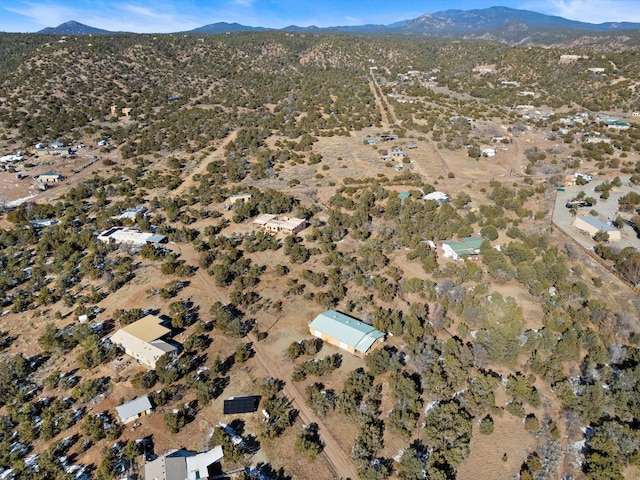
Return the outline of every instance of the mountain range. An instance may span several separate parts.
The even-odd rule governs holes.
[[[417,18],[398,22],[388,25],[369,25],[324,27],[308,26],[302,27],[293,25],[277,30],[304,33],[337,33],[403,35],[412,34],[451,38],[477,38],[514,43],[526,41],[533,43],[552,43],[556,41],[568,40],[587,34],[606,34],[640,30],[640,23],[620,22],[610,22],[599,24],[594,24],[570,20],[561,17],[505,7],[491,7],[486,9],[466,10],[449,10],[423,15]],[[175,32],[185,34],[217,34],[250,31],[276,30],[263,27],[253,27],[234,23],[218,22],[183,32]],[[45,28],[37,33],[63,35],[108,34],[121,33],[94,28],[74,21],[70,21],[53,28]]]

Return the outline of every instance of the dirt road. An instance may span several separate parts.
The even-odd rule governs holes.
[[[183,183],[170,193],[172,196],[176,196],[184,192],[194,184],[193,177],[195,175],[206,173],[207,166],[216,156],[221,155],[228,144],[236,139],[238,130],[233,130],[222,142],[215,150],[207,155],[196,167],[193,171],[186,175]]]
[[[322,421],[306,404],[304,400],[304,394],[298,389],[296,385],[285,379],[277,364],[278,360],[271,358],[252,332],[248,336],[253,343],[253,348],[255,352],[255,358],[260,364],[268,376],[286,381],[283,393],[291,400],[294,408],[298,410],[300,420],[305,424],[316,423],[325,446],[323,452],[324,456],[332,467],[336,478],[358,478],[354,467],[347,453],[343,451],[329,430]],[[205,270],[200,268],[192,278],[192,286],[199,289],[213,302],[219,301],[225,305],[229,301],[224,291],[216,287],[214,283]],[[197,265],[199,256],[191,244],[169,245],[171,249],[181,254],[182,258],[190,265]]]

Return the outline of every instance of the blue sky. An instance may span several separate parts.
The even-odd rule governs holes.
[[[640,22],[640,0],[422,0],[177,0],[0,0],[0,32],[33,32],[72,20],[95,27],[113,31],[128,31],[140,33],[162,33],[188,30],[208,24],[224,21],[241,23],[245,25],[278,28],[293,24],[301,26],[315,26],[357,25],[372,23],[386,24],[448,9],[475,9],[498,5],[529,10],[586,22],[627,21]]]

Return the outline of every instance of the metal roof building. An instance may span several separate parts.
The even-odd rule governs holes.
[[[153,315],[149,315],[137,321],[120,329],[114,334],[110,338],[113,343],[122,347],[126,354],[134,358],[143,364],[151,368],[155,368],[156,361],[164,354],[171,354],[177,352],[177,347],[168,343],[160,338],[171,333],[172,330],[162,325],[163,320]]]
[[[356,319],[335,311],[330,310],[318,315],[309,325],[309,329],[311,334],[331,344],[358,356],[364,356],[371,348],[375,343],[384,341],[385,334],[366,324]]]
[[[595,217],[589,216],[577,216],[573,224],[577,228],[588,233],[591,236],[595,235],[598,231],[603,231],[609,233],[609,240],[613,241],[617,241],[621,240],[621,232],[614,227],[602,221]]]
[[[442,242],[442,246],[444,254],[444,257],[456,260],[461,257],[467,255],[478,255],[480,252],[480,247],[485,239],[478,237],[466,237],[456,241],[452,241]]]
[[[146,395],[134,399],[121,405],[115,407],[117,413],[121,422],[125,424],[134,421],[142,416],[149,414],[152,410],[152,406],[148,397]]]

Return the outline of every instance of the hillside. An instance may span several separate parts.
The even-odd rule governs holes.
[[[201,452],[220,444],[225,452],[219,469],[238,479],[429,478],[487,479],[637,478],[640,445],[638,400],[640,247],[640,129],[640,63],[624,43],[603,48],[585,41],[566,49],[405,36],[377,36],[256,31],[221,35],[78,35],[57,42],[51,35],[0,34],[0,198],[0,298],[3,302],[0,371],[0,475],[7,479],[143,477],[147,462],[177,447]],[[153,314],[165,325],[137,333],[158,356],[134,353],[113,334]],[[345,324],[370,337],[313,329],[308,324],[328,310],[348,315]],[[124,425],[115,407],[147,395],[153,411]],[[250,413],[224,414],[225,399],[259,395],[259,406]]]

